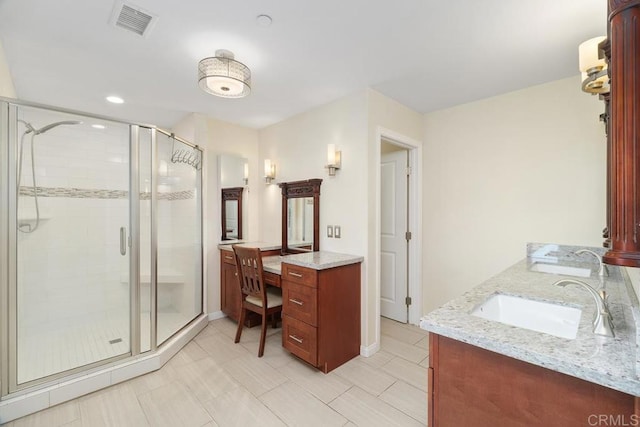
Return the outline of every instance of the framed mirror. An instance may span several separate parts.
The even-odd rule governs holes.
[[[282,254],[319,251],[319,232],[320,190],[322,179],[309,179],[311,180],[298,181],[279,184],[282,190]]]
[[[242,239],[242,197],[243,187],[236,187],[234,188],[226,188],[222,189],[222,235],[221,240],[238,240]]]
[[[243,238],[243,212],[242,208],[243,192],[244,187],[248,182],[248,159],[239,156],[226,154],[220,154],[218,158],[219,182],[222,195],[221,200],[221,241],[234,240],[239,240]]]

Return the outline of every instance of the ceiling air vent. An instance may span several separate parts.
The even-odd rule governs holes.
[[[111,18],[111,23],[116,26],[130,31],[142,36],[147,36],[157,18],[156,16],[132,4],[118,1],[115,5]]]

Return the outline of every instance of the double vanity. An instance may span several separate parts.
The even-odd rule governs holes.
[[[543,244],[529,244],[527,258],[422,318],[421,327],[431,332],[430,339],[428,412],[430,426],[498,426],[535,426],[612,425],[602,423],[614,418],[627,423],[640,422],[640,380],[638,376],[637,321],[639,312],[636,294],[624,268],[610,266],[599,276],[600,265],[597,258],[578,251],[582,248]],[[605,318],[614,325],[611,337],[596,325]],[[598,299],[603,290],[606,298]]]
[[[320,251],[280,256],[280,247],[262,243],[246,243],[242,246],[261,248],[265,283],[282,288],[283,305],[282,318],[282,346],[306,362],[326,373],[360,354],[360,273],[363,257]],[[223,243],[220,247],[221,263],[221,291],[222,311],[229,317],[238,322],[241,296],[236,274],[235,260],[231,246]],[[252,326],[261,322],[259,316],[247,316],[246,326]]]

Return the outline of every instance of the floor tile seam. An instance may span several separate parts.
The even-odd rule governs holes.
[[[203,405],[201,401],[198,397],[195,391],[190,388],[186,382],[181,379],[177,379],[161,387],[169,386],[174,383],[179,383],[186,389],[187,393],[191,394],[195,403],[208,415],[210,420],[206,423],[202,425],[205,425],[213,420],[213,418],[206,409]],[[144,409],[144,407],[140,401],[139,396],[136,396],[137,401],[143,412],[149,426],[153,426],[149,417]],[[151,390],[144,394],[150,393],[154,390]]]
[[[334,398],[330,401],[325,404],[329,406],[332,404],[330,403],[332,403],[339,398],[349,392],[352,388],[357,387],[357,385],[352,383],[351,382],[351,386],[347,389]]]
[[[377,396],[362,388],[355,385],[353,386],[358,388],[363,392],[370,395],[372,397],[386,404],[390,407],[407,416],[414,420],[415,420],[415,418],[406,413],[388,402],[387,402],[382,399],[381,399],[379,395]],[[346,415],[340,414],[344,417],[348,419]],[[390,385],[387,389],[393,385],[394,384]],[[422,421],[416,420],[417,422],[421,422]],[[352,422],[355,424],[355,422],[350,420]]]
[[[402,409],[397,407],[393,403],[386,400],[382,397],[383,392],[378,398],[390,406],[409,417],[420,423],[424,422],[423,421],[406,412]],[[421,393],[423,393],[423,391],[410,384],[407,383],[401,380],[397,381],[402,382],[406,385],[411,387],[415,389]],[[426,404],[425,406],[425,412],[426,410]],[[425,400],[426,402],[426,397]]]
[[[424,336],[421,337],[414,341],[412,340],[407,340],[401,339],[398,335],[394,335],[385,333],[380,334],[387,337],[392,338],[397,341],[409,345],[416,346],[416,344],[424,339]]]

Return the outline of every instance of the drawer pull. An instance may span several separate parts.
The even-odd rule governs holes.
[[[303,275],[298,273],[292,272],[290,270],[289,275],[300,278],[304,277],[303,276]]]
[[[290,302],[298,305],[301,306],[304,304],[303,301],[300,301],[296,299],[292,299],[290,298],[289,300]]]
[[[300,344],[304,343],[303,342],[303,339],[297,337],[293,335],[289,335],[289,339],[290,338],[295,341],[299,343]]]
[[[225,259],[233,260],[232,259],[234,258],[232,256],[226,255],[225,254]]]

